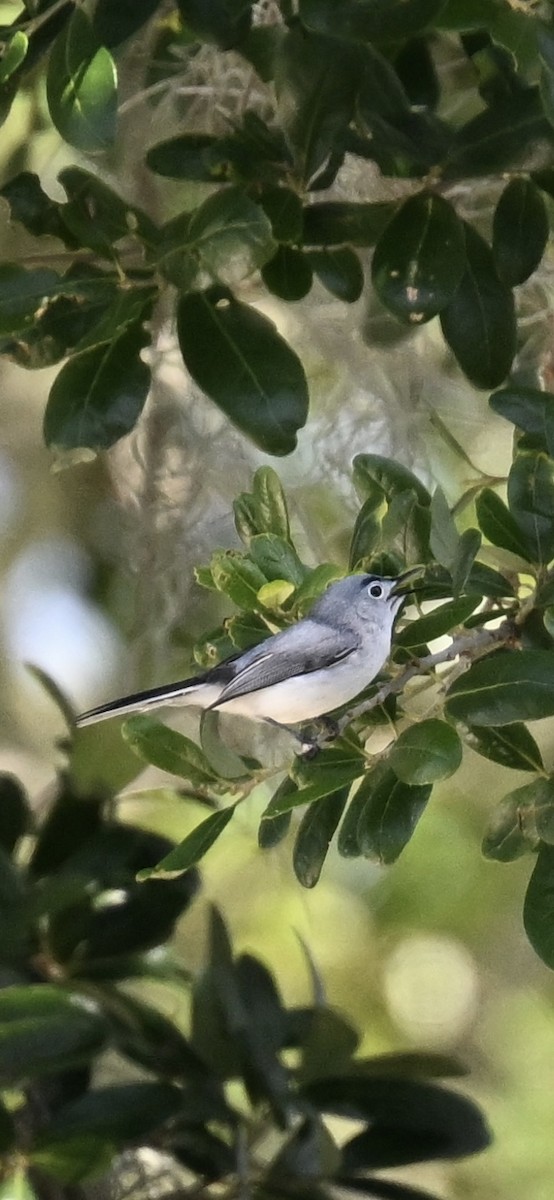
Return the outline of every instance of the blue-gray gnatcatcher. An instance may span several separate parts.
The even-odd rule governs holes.
[[[231,657],[199,676],[123,697],[88,711],[77,718],[77,726],[83,726],[117,715],[121,716],[169,705],[195,705],[203,709],[212,709],[287,726],[304,723],[331,712],[355,698],[377,675],[389,655],[394,621],[407,590],[403,585],[415,572],[411,570],[394,579],[371,575],[352,575],[330,586],[313,606],[308,616],[257,645]]]

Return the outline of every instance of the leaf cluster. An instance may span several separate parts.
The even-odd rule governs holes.
[[[90,16],[80,4],[30,4],[1,30],[0,91],[5,116],[17,92],[45,77],[49,116],[61,136],[83,155],[108,156],[118,143],[118,69],[139,41],[157,92],[172,88],[204,42],[218,55],[235,52],[265,101],[221,133],[188,129],[147,149],[142,167],[158,178],[186,181],[188,198],[200,183],[201,199],[160,224],[95,173],[71,166],[59,174],[68,201],[52,201],[35,175],[23,170],[2,187],[12,215],[36,240],[38,255],[46,234],[63,243],[62,270],[9,262],[0,265],[0,353],[31,369],[67,360],[53,385],[45,418],[46,443],[62,453],[105,449],[135,426],[148,391],[149,369],[143,360],[153,303],[170,289],[183,361],[193,380],[241,431],[268,454],[289,454],[308,415],[308,387],[301,359],[269,319],[240,297],[241,284],[252,277],[281,301],[296,302],[308,294],[315,280],[338,300],[352,304],[372,285],[383,304],[407,328],[439,318],[446,342],[468,378],[479,388],[498,387],[508,375],[517,346],[515,290],[535,272],[546,250],[554,181],[554,28],[535,6],[526,11],[504,0],[486,0],[479,6],[464,0],[356,0],[305,0],[275,3],[272,20],[265,24],[249,0],[177,0],[169,17],[164,3],[112,4],[98,0]],[[382,204],[318,198],[331,187],[346,159],[374,163],[382,174],[405,182],[405,197]],[[500,187],[490,234],[463,215],[460,183],[484,178]],[[445,117],[455,92],[460,121]],[[366,280],[366,249],[374,248],[370,279]]]
[[[0,950],[0,1196],[81,1195],[71,1189],[108,1172],[121,1149],[144,1143],[164,1152],[188,1171],[197,1194],[202,1196],[217,1180],[222,1196],[232,1195],[238,1174],[259,1196],[288,1196],[313,1185],[331,1197],[335,1187],[386,1195],[368,1173],[383,1166],[463,1156],[482,1150],[490,1141],[486,1126],[474,1103],[435,1082],[433,1076],[459,1073],[456,1065],[437,1056],[386,1055],[371,1059],[355,1057],[360,1042],[356,1031],[324,1002],[321,980],[315,1004],[286,1009],[270,972],[250,954],[234,958],[222,917],[213,911],[207,965],[193,981],[167,945],[176,921],[195,896],[199,882],[195,871],[165,884],[135,882],[136,871],[153,863],[167,848],[167,840],[115,820],[108,801],[78,793],[67,774],[62,778],[45,819],[37,827],[24,791],[12,776],[0,777],[0,827],[2,944]],[[130,980],[168,984],[192,1012],[188,1035],[183,1011],[175,1021],[125,988]],[[106,1052],[115,1052],[132,1068],[130,1081],[107,1086],[94,1082]],[[366,1130],[339,1149],[326,1126],[327,1115],[344,1111]],[[424,1195],[397,1184],[398,1197]]]

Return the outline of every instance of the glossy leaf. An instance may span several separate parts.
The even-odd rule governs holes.
[[[358,827],[361,814],[365,806],[368,796],[368,791],[364,780],[350,801],[341,824],[338,835],[337,848],[340,855],[347,858],[359,857],[362,853],[358,837]]]
[[[522,831],[520,820],[520,804],[518,792],[525,791],[525,787],[508,794],[496,805],[482,841],[482,852],[485,858],[501,862],[508,862],[516,860],[531,849],[530,843]]]
[[[395,635],[395,645],[410,648],[427,643],[452,631],[462,624],[473,613],[480,602],[481,597],[468,595],[454,601],[448,601],[421,617],[411,621]]]
[[[7,334],[20,331],[31,325],[48,297],[58,295],[63,286],[61,278],[56,272],[46,268],[26,269],[15,264],[3,263],[0,267],[0,334]]]
[[[140,882],[151,879],[173,879],[187,871],[203,857],[219,837],[233,816],[234,805],[227,808],[214,812],[197,826],[188,836],[154,867],[145,869],[138,873],[137,878]]]
[[[8,987],[0,991],[0,1077],[4,1086],[47,1074],[58,1073],[85,1062],[96,1056],[105,1046],[110,1031],[101,1011],[93,1001],[56,985],[35,984]]]
[[[29,42],[28,36],[23,30],[19,29],[14,32],[5,43],[2,56],[0,60],[0,86],[4,85],[14,74],[24,62],[28,50]]]
[[[529,559],[529,549],[514,518],[507,507],[492,489],[486,488],[479,493],[476,502],[476,512],[479,525],[485,536],[492,544],[501,547],[522,558]]]
[[[388,203],[362,203],[342,201],[328,201],[309,205],[304,208],[303,217],[303,242],[305,246],[338,246],[346,244],[361,247],[373,246],[382,232],[394,211],[394,206]]]
[[[98,0],[94,11],[93,22],[94,31],[101,44],[110,48],[115,47],[141,29],[154,14],[158,6],[158,0],[132,0],[119,0],[115,6],[111,0]]]
[[[492,249],[497,270],[501,279],[510,286],[523,284],[539,265],[547,244],[549,233],[549,222],[545,203],[538,188],[529,178],[521,177],[509,182],[499,200],[494,213]]]
[[[319,1116],[315,1114],[304,1119],[289,1137],[272,1161],[268,1176],[269,1188],[286,1186],[287,1181],[301,1186],[335,1173],[340,1160],[340,1154],[331,1134]]]
[[[347,801],[349,785],[331,793],[311,804],[304,815],[297,832],[293,850],[293,866],[296,877],[303,887],[311,888],[315,886],[319,879],[331,840],[337,828]]]
[[[275,245],[269,220],[259,205],[255,204],[240,188],[231,187],[218,190],[192,213],[186,237],[186,253],[197,253],[202,266],[212,275],[218,276],[228,282],[246,277],[269,260],[275,251]]]
[[[47,96],[49,109],[53,122],[61,135],[72,147],[85,152],[96,152],[110,148],[115,139],[117,106],[117,80],[115,66],[109,50],[98,41],[88,18],[81,8],[75,9],[54,45],[50,58],[47,81]]]
[[[287,245],[280,245],[272,258],[262,266],[261,272],[263,281],[270,292],[282,299],[288,301],[298,301],[307,295],[311,288],[313,280],[312,266],[307,256],[300,250]]]
[[[336,42],[331,38],[308,32],[297,26],[290,29],[281,44],[277,55],[275,81],[279,117],[295,159],[297,169],[302,181],[309,184],[326,165],[352,118],[360,68],[359,56],[353,48],[343,45],[338,54]]]
[[[273,236],[277,242],[285,244],[297,244],[302,240],[303,226],[303,216],[302,203],[297,193],[286,187],[267,188],[260,197],[259,203],[270,220]]]
[[[470,726],[461,731],[465,742],[476,752],[494,762],[510,769],[530,771],[540,771],[544,769],[541,753],[535,740],[525,725],[520,723],[514,723],[502,727],[486,726]]]
[[[499,279],[490,247],[471,226],[466,225],[466,244],[467,268],[453,298],[440,314],[442,328],[445,339],[465,374],[478,387],[489,388],[498,386],[508,373],[515,353],[516,337],[514,302],[511,290]]]
[[[216,43],[222,50],[227,50],[237,45],[248,32],[251,22],[252,0],[210,0],[209,4],[202,0],[177,0],[179,11],[186,25],[201,39]]]
[[[467,589],[477,553],[481,547],[482,537],[479,531],[469,527],[460,534],[458,545],[451,567],[453,596],[457,597]]]
[[[15,777],[2,771],[0,775],[0,847],[10,854],[19,840],[30,828],[32,819],[31,812],[23,787]]]
[[[228,168],[223,150],[219,153],[220,140],[212,135],[197,133],[190,133],[177,136],[155,145],[149,149],[146,155],[146,164],[155,173],[168,178],[207,182],[216,182],[228,179]]]
[[[224,593],[238,606],[248,611],[259,607],[259,590],[267,583],[267,578],[257,564],[253,562],[250,558],[233,551],[221,551],[214,554],[211,561],[211,574],[216,589]],[[253,640],[249,640],[249,644],[253,644]],[[249,624],[252,629],[251,620]]]
[[[148,763],[187,780],[195,786],[201,787],[212,786],[216,781],[217,777],[208,760],[200,748],[188,738],[148,715],[139,714],[128,719],[122,727],[122,735],[140,759]]]
[[[532,720],[554,715],[554,651],[527,650],[523,651],[499,651],[479,662],[474,663],[450,688],[447,694],[447,709],[451,716],[469,725],[484,726],[504,726],[520,721]]]
[[[250,541],[249,552],[252,559],[267,580],[286,580],[295,586],[300,586],[306,578],[308,569],[304,566],[290,542],[272,532],[255,534]]]
[[[387,865],[395,862],[409,841],[424,810],[432,790],[431,786],[411,786],[400,781],[392,769],[376,767],[363,781],[355,798],[360,806],[359,794],[362,790],[366,797],[366,803],[361,809],[357,826],[357,838],[361,853],[371,860]]]
[[[273,323],[250,307],[236,300],[226,288],[213,287],[204,292],[196,292],[180,297],[177,318],[179,342],[185,363],[194,380],[240,429],[267,453],[282,455],[292,452],[296,445],[296,434],[306,421],[308,409],[308,390],[302,365],[294,352],[277,332]]]
[[[462,126],[456,136],[443,171],[447,179],[486,175],[507,170],[522,171],[527,167],[537,170],[542,164],[547,165],[551,159],[553,136],[551,127],[545,116],[538,88],[528,87],[487,108]]]
[[[450,204],[437,194],[423,192],[406,200],[392,219],[377,243],[372,263],[372,276],[374,285],[383,303],[401,320],[417,324],[430,320],[446,306],[454,295],[466,268],[465,240],[463,226]]]
[[[114,243],[136,236],[148,245],[156,244],[158,234],[157,228],[144,211],[137,206],[129,203],[96,175],[77,166],[69,166],[60,171],[58,178],[66,193],[68,200],[66,204],[59,206],[59,215],[65,227],[74,237],[78,246],[88,246],[99,254],[113,261],[114,255]]]
[[[44,436],[47,446],[57,449],[70,450],[85,447],[96,451],[110,447],[133,428],[143,408],[150,385],[150,371],[139,355],[151,339],[140,323],[128,325],[116,336],[75,354],[60,371],[50,391],[44,418]]]
[[[437,562],[447,570],[451,572],[455,564],[459,546],[460,536],[457,529],[444,493],[441,488],[436,487],[431,503],[430,548]]]
[[[279,812],[279,807],[282,799],[294,794],[298,791],[297,785],[288,775],[283,780],[274,793],[262,815],[258,832],[258,843],[261,849],[269,849],[280,843],[287,834],[290,827],[292,816],[292,808],[275,817],[273,813],[276,808]]]
[[[508,477],[508,502],[511,513],[525,541],[527,548],[526,557],[537,563],[546,564],[554,557],[554,460],[545,454],[528,451],[517,454]]]
[[[461,764],[462,756],[462,746],[458,735],[454,729],[445,722],[434,718],[428,718],[420,721],[403,731],[394,743],[388,756],[388,764],[403,783],[418,785],[434,783],[447,778],[456,772]]]
[[[290,543],[290,529],[286,498],[277,473],[271,467],[260,467],[254,474],[251,493],[241,493],[233,503],[235,526],[240,537],[247,543],[257,534],[272,533]]]
[[[524,926],[531,945],[542,960],[549,968],[554,969],[554,846],[543,843],[540,847],[525,897],[523,913]]]
[[[309,261],[319,280],[328,291],[339,299],[349,303],[355,302],[361,295],[364,283],[364,275],[362,265],[357,254],[349,246],[335,249],[324,249],[317,251],[312,251],[309,255]]]
[[[492,409],[501,416],[510,421],[520,429],[528,433],[539,437],[544,443],[545,448],[551,457],[554,457],[554,396],[551,392],[530,388],[511,386],[495,393],[490,397],[489,402]]]
[[[49,1131],[52,1137],[88,1134],[107,1137],[118,1146],[130,1139],[134,1141],[147,1138],[151,1133],[177,1114],[182,1104],[182,1093],[180,1089],[169,1084],[140,1082],[118,1085],[91,1090],[77,1100],[59,1109],[50,1124]]]
[[[349,556],[349,568],[352,570],[356,569],[360,562],[372,554],[380,542],[382,531],[382,522],[384,507],[384,495],[370,496],[362,505],[355,522],[351,542]]]
[[[354,457],[353,464],[354,483],[357,493],[362,500],[379,493],[390,502],[392,496],[405,491],[414,491],[419,502],[425,506],[430,504],[431,498],[427,489],[409,469],[394,460],[375,454],[359,454]]]

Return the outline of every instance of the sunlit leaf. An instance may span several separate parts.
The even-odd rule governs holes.
[[[115,138],[117,109],[117,81],[115,65],[109,50],[98,41],[90,21],[81,8],[76,8],[55,43],[50,56],[47,81],[47,99],[52,120],[62,137],[79,151],[92,152],[109,149]]]
[[[462,746],[456,731],[445,722],[434,718],[426,718],[403,731],[393,745],[388,756],[388,763],[398,777],[405,783],[418,785],[430,784],[449,777],[457,771],[462,761]]]
[[[173,879],[187,871],[203,857],[219,837],[231,819],[234,813],[234,805],[227,808],[214,812],[197,826],[188,836],[154,867],[144,869],[137,874],[138,881],[143,882],[150,879]]]
[[[186,779],[195,786],[209,786],[216,782],[217,777],[207,758],[199,747],[188,738],[152,717],[140,714],[127,719],[122,728],[122,734],[137,755],[143,760],[161,769]]]

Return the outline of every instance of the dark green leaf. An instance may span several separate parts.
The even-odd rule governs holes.
[[[549,237],[549,222],[545,203],[537,186],[528,178],[521,177],[513,180],[507,185],[499,200],[494,214],[492,249],[499,277],[510,286],[522,284],[537,268],[542,258]]]
[[[395,70],[409,99],[411,105],[433,109],[437,106],[440,96],[440,88],[437,73],[428,41],[423,37],[417,37],[403,44],[394,60]]]
[[[475,558],[481,546],[482,539],[481,534],[477,529],[470,528],[463,531],[460,535],[457,549],[451,567],[453,593],[456,598],[465,591],[473,568]]]
[[[108,1132],[104,1137],[96,1134],[83,1133],[79,1135],[54,1138],[47,1132],[35,1138],[29,1157],[30,1163],[36,1168],[66,1185],[77,1184],[107,1174],[116,1153],[114,1144]]]
[[[430,548],[437,562],[451,573],[455,563],[459,546],[460,538],[446,498],[441,488],[437,487],[432,497],[431,510]]]
[[[469,725],[486,726],[504,726],[519,721],[532,720],[554,715],[554,652],[531,650],[527,651],[499,651],[479,662],[472,664],[467,672],[453,683],[447,694],[447,709],[451,716]]]
[[[554,841],[554,780],[542,777],[507,794],[497,806],[483,841],[482,849],[485,856],[500,861],[510,861],[519,857],[542,840],[551,845]]]
[[[452,631],[462,624],[474,611],[482,597],[469,595],[453,601],[449,601],[421,617],[410,622],[395,635],[395,644],[403,647],[410,648],[427,643]]]
[[[105,46],[111,48],[117,46],[140,29],[154,14],[158,7],[158,0],[132,0],[119,0],[115,6],[111,0],[98,0],[94,13],[93,22],[94,31],[99,41]]]
[[[445,722],[434,718],[428,718],[418,722],[401,733],[389,752],[388,763],[394,772],[404,783],[417,785],[430,784],[449,777],[457,771],[462,762],[462,745],[456,731]]]
[[[280,1187],[289,1180],[297,1186],[304,1180],[318,1180],[336,1172],[340,1159],[340,1153],[331,1135],[321,1119],[315,1115],[305,1119],[289,1138],[272,1161],[268,1175],[269,1186]]]
[[[73,792],[69,780],[62,778],[59,793],[56,797],[47,817],[41,827],[30,862],[29,871],[36,878],[53,873],[71,856],[92,837],[98,832],[102,822],[102,801],[95,797],[79,797]]]
[[[146,1139],[169,1119],[177,1115],[182,1103],[182,1091],[178,1088],[166,1083],[134,1083],[101,1088],[88,1092],[77,1100],[59,1109],[48,1128],[51,1137],[67,1137],[71,1135],[94,1134],[107,1137],[116,1145]]]
[[[488,401],[494,411],[527,433],[540,437],[544,441],[545,449],[554,458],[554,397],[552,393],[529,388],[511,386],[493,394]]]
[[[286,187],[267,188],[260,197],[259,202],[270,221],[274,238],[277,242],[287,244],[296,244],[302,240],[303,226],[303,214],[302,203],[297,193]]]
[[[340,144],[341,136],[349,124],[353,114],[360,69],[360,59],[356,49],[343,45],[338,52],[336,40],[308,32],[297,26],[288,31],[279,48],[276,61],[275,81],[279,116],[290,146],[294,154],[298,172],[303,182],[308,183],[313,180],[327,163],[331,154]]]
[[[353,1070],[352,1058],[358,1048],[360,1040],[358,1033],[346,1019],[334,1009],[326,1007],[324,1002],[311,1010],[311,1018],[308,1031],[302,1043],[302,1057],[298,1077],[300,1084],[336,1073]]]
[[[379,237],[394,211],[394,206],[389,203],[361,203],[341,201],[332,201],[312,204],[304,208],[304,226],[303,241],[305,246],[339,246],[348,243],[354,246],[364,247],[373,246]]]
[[[348,785],[327,795],[311,804],[304,815],[297,832],[293,852],[293,864],[295,875],[303,887],[313,888],[318,882],[331,840],[338,825],[346,804],[349,789]]]
[[[58,177],[65,190],[69,202],[59,207],[59,215],[65,227],[74,237],[79,246],[88,246],[101,255],[114,259],[113,244],[134,235],[149,245],[155,244],[158,236],[157,228],[143,210],[131,204],[95,175],[76,166],[63,168]]]
[[[146,156],[147,167],[159,175],[175,179],[184,179],[193,181],[214,182],[227,180],[229,176],[229,163],[221,144],[221,140],[212,135],[196,133],[190,133],[173,137],[150,148]]]
[[[262,815],[258,832],[258,843],[261,849],[269,849],[280,843],[286,835],[289,829],[292,817],[292,808],[275,817],[272,815],[275,808],[279,808],[282,799],[298,791],[297,784],[287,775],[276,790]]]
[[[81,8],[74,10],[54,45],[49,62],[47,81],[47,96],[50,115],[61,136],[76,149],[86,152],[93,152],[110,148],[115,140],[117,108],[117,81],[115,65],[109,51],[98,41],[88,18]]]
[[[440,317],[444,337],[465,374],[477,387],[488,388],[498,386],[510,370],[516,347],[516,329],[513,293],[498,277],[492,253],[486,242],[471,226],[466,225],[466,245],[467,267],[453,299],[442,311]]]
[[[550,162],[554,136],[550,125],[545,117],[538,87],[529,87],[486,109],[466,123],[458,132],[443,170],[445,178],[459,178],[499,173],[507,169],[523,171],[527,167],[535,169]]]
[[[546,564],[554,557],[554,460],[545,454],[530,451],[517,453],[508,477],[508,502],[511,513],[524,538],[528,548],[526,557],[537,563]]]
[[[12,1148],[16,1138],[14,1124],[11,1116],[4,1104],[0,1104],[0,1152],[3,1156],[9,1152]]]
[[[406,491],[414,491],[421,505],[428,506],[431,500],[428,490],[410,470],[394,460],[374,454],[359,454],[354,457],[353,464],[354,483],[357,493],[362,500],[379,495],[379,488],[384,498],[389,502],[394,495]]]
[[[37,314],[48,297],[59,294],[62,287],[60,276],[54,271],[45,268],[27,269],[13,264],[5,263],[0,265],[0,334],[8,334],[22,330],[33,324]]]
[[[551,125],[554,125],[554,31],[551,25],[535,22],[539,57],[541,66],[540,83],[540,92],[545,114]]]
[[[362,0],[356,3],[346,3],[342,0],[300,0],[299,11],[304,24],[319,31],[331,33],[342,37],[371,42],[375,41],[396,42],[412,36],[427,27],[432,22],[441,8],[441,0]]]
[[[368,798],[367,788],[362,784],[349,803],[339,830],[337,846],[339,854],[344,857],[359,857],[362,853],[358,838],[358,826],[360,817]]]
[[[129,718],[122,727],[122,735],[140,759],[161,769],[186,779],[195,786],[205,787],[213,785],[217,777],[208,760],[200,748],[188,738],[152,717],[143,714]]]
[[[362,265],[357,254],[349,246],[335,249],[324,249],[310,252],[309,257],[310,264],[323,285],[331,294],[344,301],[352,303],[359,299],[363,289],[364,281],[364,275]]]
[[[150,342],[150,335],[143,329],[142,322],[126,326],[112,341],[103,341],[74,355],[59,373],[50,391],[44,418],[44,435],[46,443],[51,448],[68,450],[86,447],[95,450],[107,449],[133,428],[144,406],[150,383],[150,370],[140,357],[140,352]]]
[[[261,467],[254,473],[252,493],[241,493],[233,504],[236,530],[247,544],[254,535],[271,532],[290,543],[290,527],[285,495],[279,477],[271,467]]]
[[[33,985],[7,987],[0,991],[0,1076],[3,1086],[46,1074],[59,1073],[95,1057],[105,1046],[109,1031],[107,1023],[101,1011],[91,999],[54,985]]]
[[[359,807],[362,803],[358,798],[361,791],[367,799],[360,812],[357,828],[358,844],[363,855],[382,864],[390,864],[396,860],[410,839],[427,803],[432,790],[431,786],[410,786],[400,781],[394,772],[386,767],[377,767],[368,774],[362,783],[356,797]]]
[[[12,178],[0,190],[0,195],[6,199],[10,207],[11,220],[19,222],[31,233],[38,237],[44,235],[56,236],[69,243],[70,247],[75,247],[74,238],[69,234],[60,211],[62,206],[51,199],[42,189],[38,175],[24,170]]]
[[[196,292],[180,297],[177,316],[179,341],[185,364],[195,381],[241,430],[266,452],[281,455],[290,453],[296,447],[296,434],[306,421],[308,410],[308,390],[302,365],[294,352],[277,332],[273,323],[250,307],[236,300],[229,290],[214,286],[205,292]]]
[[[517,524],[509,510],[503,502],[491,488],[485,488],[478,496],[476,502],[476,512],[479,525],[485,536],[492,544],[503,548],[525,559],[529,558],[529,550]]]
[[[430,507],[419,503],[416,493],[405,491],[391,497],[388,508],[382,523],[380,549],[387,551],[404,563],[425,562],[430,559],[430,548],[429,544],[431,520]]]
[[[177,0],[179,11],[185,23],[200,39],[216,43],[222,50],[228,50],[240,43],[250,30],[251,20],[252,0],[208,0]]]
[[[492,860],[503,862],[513,861],[529,851],[531,847],[522,830],[520,822],[520,813],[518,791],[526,789],[519,789],[506,796],[496,805],[482,842],[482,852],[485,857]]]
[[[357,1175],[355,1174],[350,1177],[341,1175],[335,1176],[335,1183],[342,1189],[371,1197],[371,1200],[436,1200],[436,1195],[424,1190],[400,1183],[392,1182],[381,1177]]]
[[[350,1141],[343,1148],[342,1171],[367,1170],[427,1160],[458,1157],[478,1152],[489,1144],[490,1137],[482,1117],[474,1104],[466,1098],[434,1084],[405,1079],[380,1079],[346,1075],[309,1083],[303,1090],[304,1094],[323,1111],[337,1113],[372,1122],[370,1128]]]
[[[533,948],[547,966],[554,970],[554,846],[544,843],[540,846],[534,869],[530,879],[525,898],[523,916],[526,933]]]
[[[407,199],[394,216],[377,243],[372,263],[372,276],[374,285],[383,303],[401,320],[418,324],[429,320],[444,308],[453,297],[466,268],[465,242],[463,225],[449,203],[435,193],[422,193]]]
[[[367,558],[373,553],[380,541],[382,530],[382,518],[386,507],[384,494],[380,488],[376,495],[370,496],[365,500],[356,519],[353,531],[349,555],[349,569],[354,570],[363,559]]]
[[[251,539],[249,549],[250,555],[256,565],[268,581],[275,580],[286,580],[299,587],[307,577],[307,569],[300,560],[290,542],[272,532],[255,534]]]
[[[239,187],[229,187],[217,191],[192,213],[187,230],[185,252],[198,254],[202,266],[213,276],[220,276],[225,283],[244,278],[268,261],[276,250],[269,220],[259,205],[255,204]]]
[[[30,829],[32,820],[31,812],[24,789],[15,777],[6,773],[0,773],[0,845],[9,855],[21,837]]]
[[[476,752],[496,763],[506,767],[518,770],[535,771],[544,769],[542,758],[539,748],[526,726],[520,723],[515,723],[497,728],[493,726],[483,727],[471,726],[461,731],[465,742]]]
[[[307,295],[311,288],[313,280],[312,266],[307,256],[300,250],[288,245],[280,245],[272,258],[262,266],[261,275],[268,290],[280,298],[289,301],[298,301]]]
[[[197,826],[188,836],[154,867],[145,869],[138,873],[137,878],[140,882],[151,879],[173,879],[187,871],[203,857],[215,842],[231,819],[234,812],[234,804],[225,809],[214,812]]]
[[[271,1105],[278,1123],[285,1126],[291,1101],[287,1073],[278,1056],[286,1041],[287,1031],[286,1011],[283,1006],[272,975],[258,960],[247,954],[243,954],[236,964],[236,977],[243,1004],[250,1017],[241,1037],[244,1060],[244,1076],[249,1094],[254,1101],[267,1098]]]

